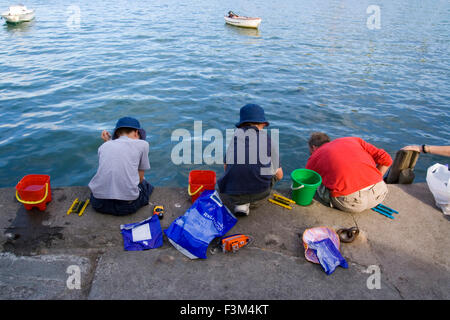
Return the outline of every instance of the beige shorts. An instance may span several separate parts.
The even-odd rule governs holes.
[[[332,206],[346,212],[360,212],[374,207],[381,203],[385,198],[388,192],[387,186],[384,181],[380,181],[380,182],[368,188],[363,189],[349,195],[337,197],[331,197]]]

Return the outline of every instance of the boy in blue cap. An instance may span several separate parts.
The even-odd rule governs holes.
[[[231,142],[228,147],[224,166],[225,172],[218,182],[219,190],[225,201],[230,202],[234,209],[235,215],[248,215],[250,210],[250,205],[265,199],[270,195],[274,183],[282,179],[283,175],[282,169],[279,165],[279,159],[278,146],[272,143],[271,139],[263,129],[270,125],[266,119],[263,108],[255,104],[248,104],[240,109],[240,121],[234,125],[238,128],[235,132]]]
[[[145,131],[140,125],[139,121],[130,117],[125,117],[118,120],[112,137],[105,129],[100,136],[105,142],[98,148],[99,162],[99,166],[96,174],[89,183],[89,187],[91,191],[91,203],[93,208],[98,212],[116,215],[127,215],[135,212],[140,208],[148,204],[150,196],[153,190],[153,186],[145,180],[144,175],[145,171],[150,169],[150,165],[148,156],[149,148],[149,143],[145,141],[146,135]]]

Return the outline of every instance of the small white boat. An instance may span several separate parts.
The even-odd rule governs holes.
[[[259,26],[262,20],[261,18],[253,17],[240,16],[235,14],[231,12],[229,12],[228,16],[224,16],[226,23],[235,26],[247,28],[253,28],[257,29]]]
[[[35,15],[33,10],[27,9],[26,6],[22,5],[15,5],[9,7],[9,11],[4,12],[0,15],[9,23],[16,23],[27,22],[33,20]]]

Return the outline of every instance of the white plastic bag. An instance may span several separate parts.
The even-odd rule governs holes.
[[[430,190],[434,197],[437,206],[442,210],[445,215],[450,215],[450,172],[448,169],[448,167],[438,163],[436,163],[428,168],[427,173],[426,180]]]

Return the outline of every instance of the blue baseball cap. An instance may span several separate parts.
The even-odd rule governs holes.
[[[115,127],[112,139],[117,139],[116,132],[117,129],[126,127],[129,128],[137,129],[139,133],[140,139],[145,140],[146,138],[146,131],[142,128],[141,127],[139,122],[137,119],[130,117],[123,117],[118,120]]]
[[[263,108],[256,104],[247,104],[241,108],[240,111],[240,121],[234,125],[238,127],[244,123],[248,122],[253,123],[266,123],[268,127],[270,123],[266,120]]]

